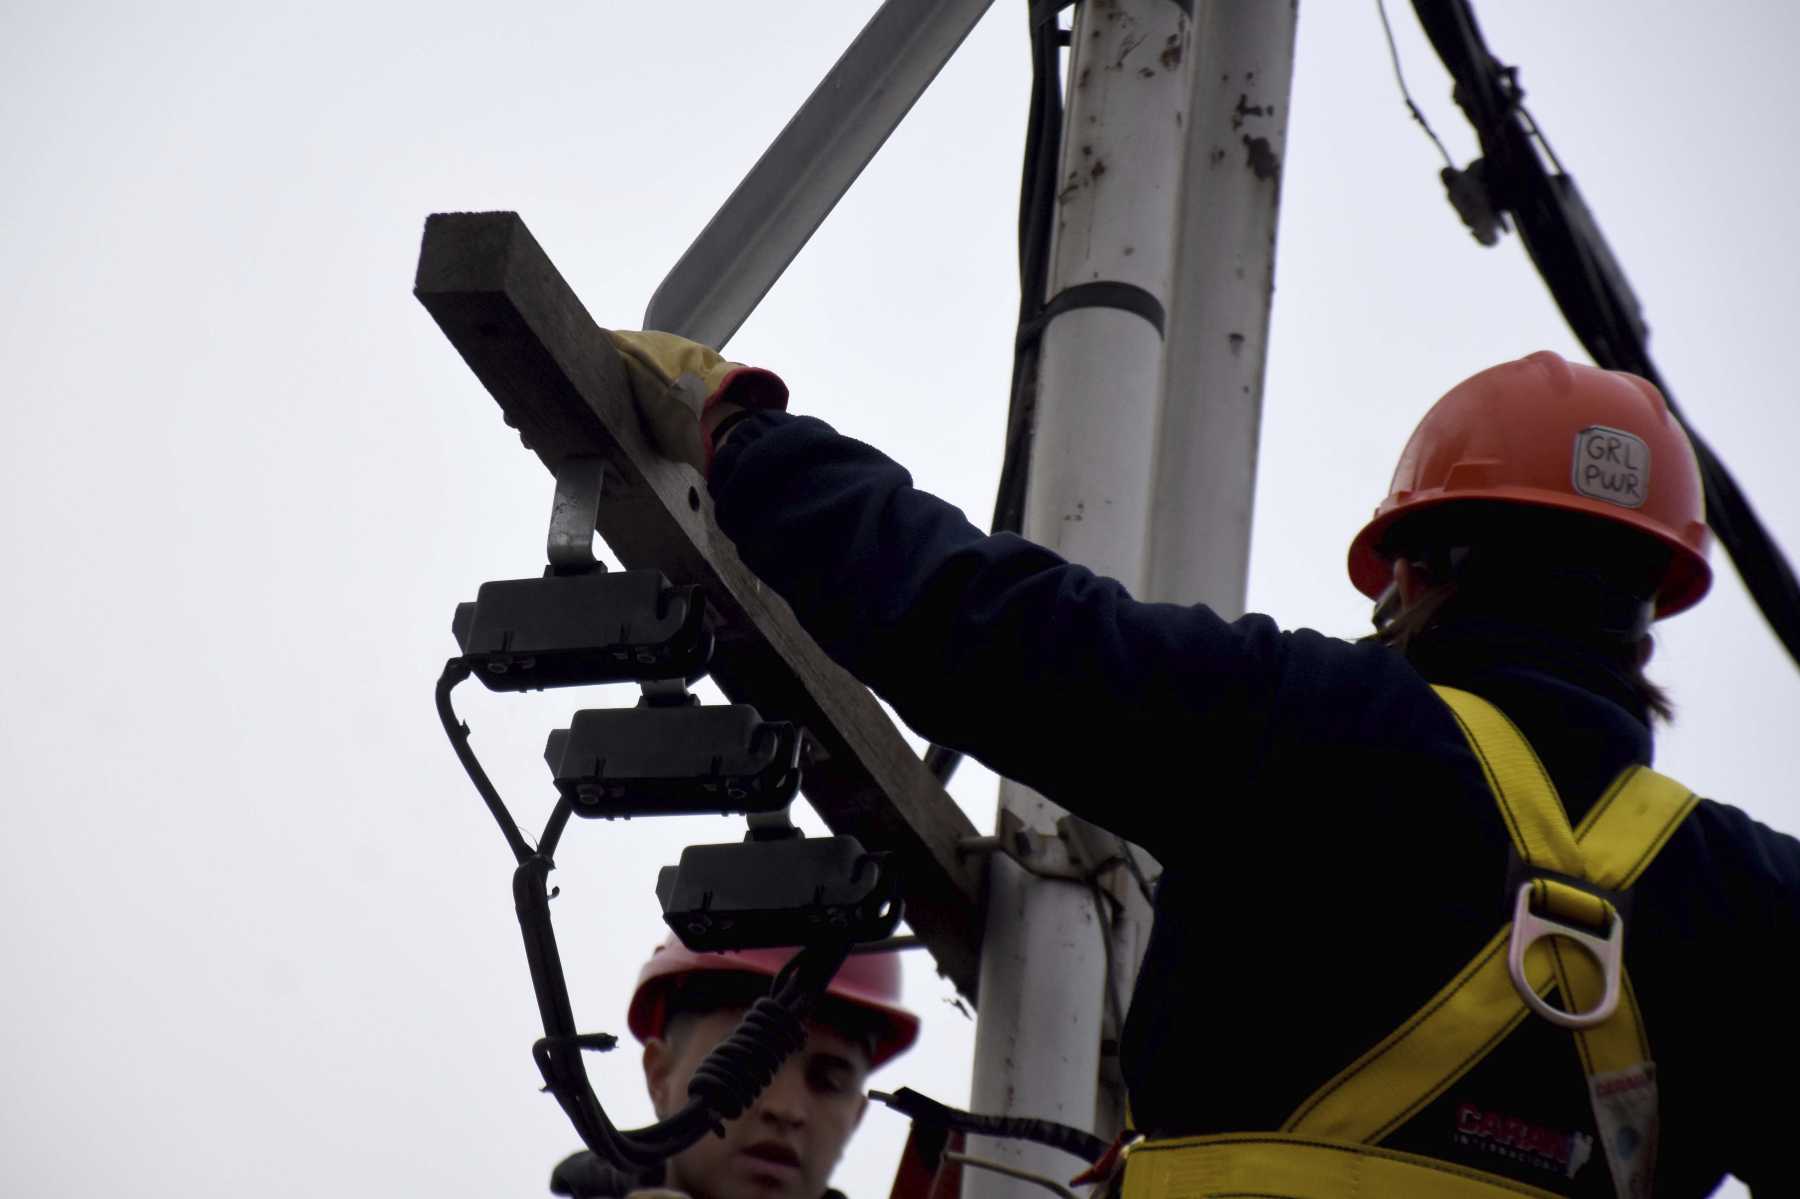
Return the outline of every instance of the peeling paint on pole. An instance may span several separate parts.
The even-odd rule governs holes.
[[[1267,138],[1245,135],[1242,140],[1247,153],[1246,162],[1251,171],[1259,180],[1272,181],[1277,180],[1279,175],[1279,161]]]

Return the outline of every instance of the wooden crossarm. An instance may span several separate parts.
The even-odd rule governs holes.
[[[651,450],[632,405],[623,362],[516,213],[433,214],[426,225],[414,293],[500,406],[504,418],[553,473],[565,456],[600,456],[607,465],[596,530],[626,568],[657,567],[676,584],[701,584],[712,608],[718,642],[711,674],[731,700],[755,705],[765,718],[795,721],[810,731],[822,754],[806,771],[804,795],[834,832],[854,835],[870,850],[891,852],[902,882],[909,923],[962,994],[975,998],[982,927],[979,859],[959,857],[957,845],[976,830],[910,748],[867,689],[829,659],[797,622],[788,606],[747,569],[715,523],[702,479]]]

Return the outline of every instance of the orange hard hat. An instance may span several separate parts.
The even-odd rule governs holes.
[[[1378,599],[1392,580],[1391,555],[1383,552],[1383,541],[1397,521],[1417,512],[1466,501],[1518,504],[1588,515],[1646,534],[1671,552],[1654,595],[1655,617],[1667,617],[1694,605],[1710,587],[1702,481],[1693,448],[1656,386],[1636,375],[1566,361],[1554,352],[1541,351],[1482,371],[1452,388],[1425,414],[1401,454],[1388,495],[1350,545],[1348,564],[1351,581],[1365,595]]]
[[[739,973],[773,978],[799,950],[788,948],[699,953],[689,949],[672,933],[653,952],[642,968],[628,1011],[628,1027],[641,1042],[662,1035],[667,1020],[670,995],[684,977],[703,972]],[[909,1048],[918,1034],[919,1018],[900,1005],[902,972],[897,952],[852,953],[827,987],[827,995],[872,1015],[877,1031],[870,1053],[872,1069]]]

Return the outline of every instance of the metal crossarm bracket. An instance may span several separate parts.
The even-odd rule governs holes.
[[[754,705],[766,719],[792,722],[807,729],[818,751],[806,767],[804,794],[834,832],[855,836],[871,853],[886,853],[903,887],[908,920],[960,992],[975,997],[982,926],[979,864],[958,858],[957,845],[976,831],[913,752],[867,690],[834,663],[799,626],[789,609],[745,567],[713,521],[703,482],[689,467],[657,456],[644,439],[619,355],[515,213],[437,214],[427,221],[414,293],[501,407],[503,416],[554,474],[571,458],[603,461],[607,485],[597,501],[595,528],[626,569],[656,567],[674,584],[703,586],[717,640],[710,672],[731,700]]]
[[[584,573],[602,567],[592,553],[592,542],[604,480],[604,463],[603,459],[570,456],[556,469],[556,486],[546,546],[547,558],[554,574]]]
[[[1086,883],[1090,876],[1084,865],[1071,854],[1069,845],[1062,837],[1045,834],[1026,825],[1015,812],[1003,808],[999,815],[1000,832],[993,836],[970,836],[958,845],[958,852],[966,857],[980,857],[999,852],[1011,858],[1027,871],[1039,877]]]
[[[966,857],[1003,853],[1034,876],[1089,884],[1115,869],[1128,868],[1133,864],[1125,855],[1131,851],[1119,838],[1079,818],[1067,815],[1058,820],[1055,836],[1031,828],[1011,809],[1002,809],[999,817],[1000,831],[997,835],[969,837],[959,844],[958,852]]]

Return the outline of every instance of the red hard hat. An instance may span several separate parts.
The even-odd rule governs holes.
[[[1426,413],[1401,454],[1388,495],[1350,546],[1348,566],[1352,583],[1367,596],[1378,599],[1391,581],[1391,562],[1382,551],[1382,540],[1396,521],[1417,511],[1470,500],[1519,504],[1586,514],[1645,533],[1672,551],[1655,596],[1655,617],[1667,617],[1694,605],[1710,587],[1703,491],[1694,450],[1656,387],[1637,375],[1567,362],[1554,352],[1543,351],[1484,370],[1452,388]]]
[[[799,951],[789,948],[697,953],[689,949],[673,933],[655,949],[642,968],[628,1011],[628,1028],[641,1042],[662,1034],[667,1017],[669,994],[684,976],[701,972],[730,972],[772,977]],[[901,968],[897,952],[851,954],[834,978],[826,994],[878,1017],[879,1031],[871,1048],[871,1069],[910,1048],[918,1033],[919,1017],[900,1006]]]

